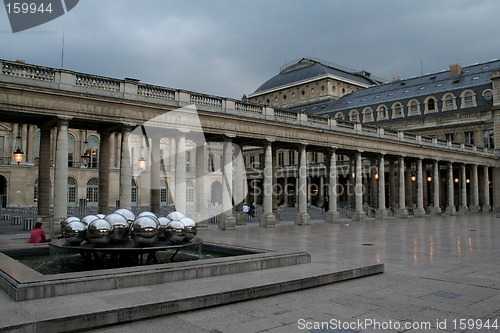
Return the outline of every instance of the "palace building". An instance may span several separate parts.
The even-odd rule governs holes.
[[[143,83],[138,80],[109,78],[0,59],[0,196],[3,214],[24,216],[31,213],[34,219],[57,222],[68,215],[82,215],[92,212],[108,213],[119,207],[163,213],[174,208],[185,212],[201,224],[217,220],[221,229],[229,229],[248,222],[241,210],[243,201],[263,207],[258,224],[270,228],[279,222],[279,206],[297,206],[295,224],[309,224],[309,206],[325,209],[325,222],[336,222],[341,217],[359,220],[367,216],[379,219],[395,216],[476,212],[500,208],[500,172],[495,147],[500,147],[498,123],[500,119],[500,60],[464,67],[455,64],[447,71],[404,80],[396,79],[387,83],[365,71],[355,71],[315,59],[302,59],[283,68],[243,101]]]

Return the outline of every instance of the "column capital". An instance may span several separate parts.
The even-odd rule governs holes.
[[[57,116],[57,124],[60,125],[69,125],[70,120],[74,119],[72,118],[74,117],[64,116]]]

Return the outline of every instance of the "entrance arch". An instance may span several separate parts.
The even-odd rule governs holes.
[[[6,208],[7,196],[7,179],[2,175],[0,175],[0,204],[2,208]]]
[[[212,183],[211,188],[211,203],[214,204],[222,204],[222,184],[218,181],[216,181]]]

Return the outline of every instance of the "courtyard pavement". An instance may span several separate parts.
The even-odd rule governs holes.
[[[255,222],[232,230],[221,231],[214,225],[199,230],[199,236],[208,241],[272,250],[305,251],[312,255],[312,264],[358,267],[376,263],[385,263],[385,272],[381,274],[275,296],[165,316],[92,330],[99,333],[156,332],[210,332],[214,333],[291,332],[307,332],[318,333],[443,331],[498,332],[500,323],[500,220],[495,213],[452,216],[399,219],[391,218],[385,221],[366,220],[362,222],[343,220],[337,224],[328,224],[315,220],[309,225],[299,226],[289,222],[283,222],[273,229],[260,228]],[[26,234],[0,235],[0,247],[23,245],[27,238]],[[234,279],[245,279],[246,273],[232,275]],[[190,284],[197,286],[205,280],[190,280]]]

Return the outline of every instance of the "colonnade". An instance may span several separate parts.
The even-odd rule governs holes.
[[[432,205],[428,213],[436,215],[441,213],[443,208],[451,215],[458,213],[455,206],[455,183],[459,183],[459,213],[489,211],[491,207],[489,191],[490,185],[488,166],[425,159],[417,156],[396,156],[379,153],[310,146],[305,143],[295,145],[299,157],[296,172],[297,183],[296,190],[297,210],[294,221],[298,225],[308,224],[310,219],[308,211],[308,173],[307,152],[309,147],[322,151],[326,158],[326,173],[322,181],[327,188],[328,204],[325,221],[329,223],[338,222],[340,217],[338,209],[339,189],[338,154],[348,155],[352,165],[352,204],[350,217],[357,222],[366,218],[366,187],[370,184],[371,188],[370,194],[376,198],[373,216],[378,220],[386,220],[391,213],[400,218],[408,217],[408,209],[414,201],[408,198],[410,190],[406,188],[412,181],[416,181],[416,203],[412,209],[414,216],[420,217],[425,215],[424,192],[431,197]],[[38,178],[38,214],[41,219],[49,219],[50,159],[51,142],[50,133],[53,127],[57,128],[54,194],[54,221],[65,219],[67,212],[68,145],[68,126],[71,119],[66,117],[58,117],[57,122],[41,126]],[[119,166],[120,170],[119,193],[120,207],[131,208],[131,187],[132,173],[129,140],[133,126],[123,124],[120,136],[112,135],[112,131],[100,129],[99,170],[99,212],[108,213],[110,193],[110,168],[112,163],[117,165],[115,150],[120,148]],[[233,158],[235,138],[225,137],[223,145],[222,194],[223,213],[219,221],[219,229],[234,229],[236,225],[245,223],[241,216],[241,200],[234,200],[235,196],[242,196],[247,185],[243,165]],[[276,182],[276,150],[280,145],[265,139],[262,143],[265,168],[262,173],[263,185],[263,213],[258,224],[263,227],[274,227],[277,221],[275,212],[278,203],[272,189]],[[186,143],[188,133],[175,131],[175,146],[171,156],[175,156],[175,176],[175,186],[169,186],[175,189],[175,209],[181,211],[186,211]],[[153,212],[158,213],[160,206],[160,192],[159,187],[160,171],[159,150],[161,136],[151,136],[151,156],[150,205]],[[206,199],[203,176],[207,169],[205,146],[199,146],[196,150],[196,187],[197,205],[196,220],[202,221],[205,215],[203,203]],[[444,201],[441,194],[441,166],[446,168],[446,196]],[[373,161],[372,170],[363,177],[365,168],[363,157]],[[454,166],[459,168],[459,176],[454,178]],[[431,166],[431,176],[427,177],[427,166]],[[427,183],[431,183],[432,191],[427,191]],[[415,174],[411,175],[413,162],[415,166]],[[117,144],[116,139],[121,137],[121,144]],[[479,197],[481,186],[483,198]],[[370,182],[365,179],[371,175]]]

